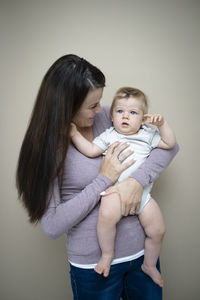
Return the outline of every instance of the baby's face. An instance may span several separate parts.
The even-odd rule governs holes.
[[[116,130],[116,131],[122,134],[127,135],[132,135],[136,133],[137,133],[140,128],[144,123],[144,116],[142,108],[142,105],[139,99],[132,97],[128,97],[130,98],[125,98],[117,100],[116,100],[112,114],[113,127],[114,126]]]

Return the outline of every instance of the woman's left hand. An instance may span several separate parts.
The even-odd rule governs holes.
[[[112,194],[117,192],[119,194],[121,202],[121,210],[122,216],[126,216],[130,214],[134,215],[138,213],[140,207],[140,203],[142,198],[143,188],[141,184],[139,182],[132,178],[128,178],[111,187],[106,190],[104,195]]]

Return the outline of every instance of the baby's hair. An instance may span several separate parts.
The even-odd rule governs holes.
[[[148,100],[145,94],[140,90],[136,88],[130,87],[121,87],[121,88],[117,90],[116,94],[115,94],[112,102],[110,111],[112,116],[112,114],[116,100],[123,99],[127,99],[131,97],[137,98],[141,103],[142,105],[142,109],[144,114],[148,113]]]

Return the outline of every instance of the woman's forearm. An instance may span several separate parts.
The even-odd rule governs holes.
[[[172,149],[168,150],[167,150],[156,148],[152,150],[148,158],[132,173],[130,177],[135,179],[144,187],[151,183],[155,181],[161,173],[169,164],[175,156],[179,150],[179,147],[177,143],[176,144]]]
[[[66,200],[65,202],[61,202],[61,198],[58,184],[58,180],[56,180],[51,198],[51,201],[43,217],[41,218],[40,223],[45,234],[54,240],[63,234],[68,232],[72,227],[76,225],[84,219],[94,208],[100,200],[100,193],[110,186],[112,183],[108,178],[100,174],[88,185],[80,193],[72,194],[70,199]]]

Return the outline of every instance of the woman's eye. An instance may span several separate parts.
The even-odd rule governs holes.
[[[133,115],[137,113],[135,111],[131,111],[132,116]]]
[[[91,105],[90,109],[93,109],[97,107],[97,104],[96,104],[92,106]]]
[[[117,112],[121,114],[122,112],[123,114],[123,110],[117,110]]]

